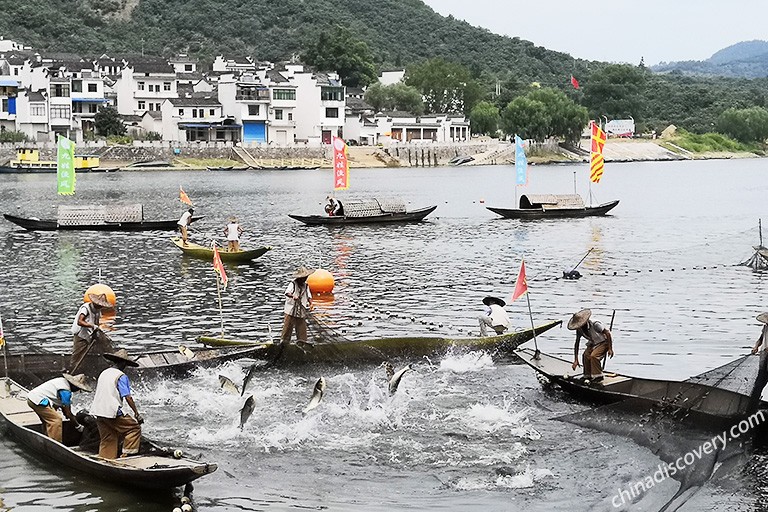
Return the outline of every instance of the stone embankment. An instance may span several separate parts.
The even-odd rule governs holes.
[[[81,144],[77,147],[76,154],[100,155],[103,167],[125,166],[138,162],[167,162],[179,168],[191,168],[184,160],[230,160],[231,164],[267,168],[294,167],[331,167],[332,151],[329,146],[312,146],[234,145],[230,143],[178,143],[137,141],[130,145],[108,145],[102,141]],[[481,138],[470,141],[446,144],[425,142],[393,143],[386,146],[361,146],[349,147],[350,166],[357,168],[388,167],[425,167],[450,165],[453,158],[473,157],[463,166],[504,164],[514,164],[514,146],[510,142],[487,138]],[[666,140],[609,139],[605,146],[604,155],[607,162],[652,161],[719,158],[756,157],[750,153],[724,153],[694,154]],[[589,139],[583,139],[578,147],[563,147],[553,142],[531,145],[527,150],[529,163],[539,164],[589,161]],[[24,144],[24,147],[38,147],[41,160],[54,160],[56,156],[55,143]],[[0,144],[0,164],[16,157],[18,144]]]

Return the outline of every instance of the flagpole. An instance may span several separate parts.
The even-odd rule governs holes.
[[[221,331],[221,337],[224,338],[224,328],[223,309],[221,289],[220,280],[220,276],[218,272],[215,272],[215,275],[217,287],[217,293],[220,313]],[[216,244],[215,239],[212,243],[215,250]]]
[[[5,378],[5,388],[6,394],[10,395],[10,386],[8,370],[7,359],[7,344],[4,337],[4,332],[2,322],[2,318],[0,315],[0,338],[2,341],[2,347],[4,364]]]
[[[529,311],[529,315],[531,323],[535,348],[534,359],[540,359],[540,352],[538,348],[537,343],[536,332],[532,315],[532,311],[530,301],[530,293],[527,291],[526,296]]]

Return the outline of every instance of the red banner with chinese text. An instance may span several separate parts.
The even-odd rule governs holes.
[[[332,143],[333,149],[334,190],[346,190],[349,186],[349,165],[347,153],[347,146],[344,140],[339,137],[333,137]]]

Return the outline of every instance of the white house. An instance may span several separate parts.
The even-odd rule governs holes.
[[[399,112],[390,112],[388,113],[377,113],[375,117],[381,142],[391,141],[406,142],[435,142],[439,143],[463,141],[470,140],[470,122],[465,116],[452,114],[437,114],[420,116]]]
[[[177,92],[176,71],[164,60],[139,60],[125,65],[114,87],[117,95],[117,109],[120,114],[142,115],[146,111],[160,111],[164,101],[178,96]]]
[[[16,129],[26,134],[27,137],[36,141],[49,141],[48,108],[47,93],[45,89],[38,91],[31,91],[27,89],[19,89],[16,104]]]
[[[303,69],[301,65],[287,65],[285,73],[287,77],[296,87],[296,106],[294,119],[296,120],[296,139],[311,144],[330,144],[333,135],[343,137],[343,129],[345,121],[345,90],[338,77],[335,73],[318,73]]]
[[[405,76],[406,70],[404,69],[398,69],[396,70],[386,70],[382,71],[378,79],[382,86],[387,86],[396,84],[402,82]]]
[[[215,96],[206,95],[198,97],[184,98],[172,98],[164,101],[161,108],[162,120],[162,132],[163,140],[170,141],[227,141],[234,142],[239,141],[241,126],[232,119],[224,119],[221,104]]]

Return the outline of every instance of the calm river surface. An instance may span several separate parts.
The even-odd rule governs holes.
[[[351,189],[337,197],[403,197],[412,209],[436,203],[436,212],[419,225],[332,228],[303,226],[287,217],[287,213],[320,213],[331,183],[331,171],[142,172],[78,175],[75,197],[57,197],[54,176],[0,176],[0,212],[51,219],[59,204],[143,204],[145,219],[177,218],[182,212],[177,193],[181,184],[205,219],[193,225],[192,241],[207,243],[221,235],[228,216],[237,214],[245,230],[243,247],[269,245],[274,249],[252,264],[228,268],[230,284],[224,295],[224,325],[229,336],[264,339],[281,326],[282,293],[294,269],[302,264],[331,270],[337,280],[333,299],[316,304],[325,319],[350,339],[396,335],[475,335],[484,295],[510,296],[522,257],[526,263],[535,322],[563,319],[585,306],[606,323],[615,309],[615,358],[608,363],[613,372],[681,380],[745,354],[760,332],[754,315],[766,310],[766,277],[733,265],[747,258],[758,241],[758,218],[768,217],[766,160],[608,164],[601,184],[592,187],[596,202],[622,200],[610,217],[532,222],[499,219],[484,206],[514,206],[514,169],[505,166],[424,169],[352,170]],[[236,423],[242,400],[219,390],[217,375],[224,373],[240,384],[245,370],[235,363],[196,372],[189,380],[140,382],[133,393],[146,419],[145,434],[219,464],[219,471],[195,483],[194,504],[199,511],[285,510],[414,510],[481,511],[618,510],[610,504],[618,488],[653,473],[660,461],[656,455],[625,437],[583,428],[555,418],[586,408],[555,391],[542,389],[528,367],[492,360],[488,354],[456,354],[426,360],[405,377],[397,395],[387,396],[383,369],[373,366],[318,366],[262,372],[251,383],[257,410],[241,432]],[[220,328],[215,279],[209,261],[184,259],[165,233],[24,232],[4,220],[0,222],[2,285],[0,306],[10,350],[70,350],[69,326],[87,288],[101,277],[119,296],[113,338],[130,351],[195,344],[194,337]],[[136,494],[43,463],[3,436],[0,442],[0,511],[73,510],[170,511],[175,505],[168,495]],[[763,472],[732,470],[725,479],[706,483],[680,510],[761,510],[768,482]],[[573,193],[575,172],[578,191],[587,198],[587,166],[531,166],[529,184],[518,193]],[[680,483],[671,479],[641,496],[627,510],[659,510],[676,492]],[[540,338],[541,350],[568,358],[572,352],[573,333],[557,327]],[[329,384],[322,405],[307,416],[300,414],[321,374]],[[506,306],[517,329],[529,325],[525,300]],[[555,279],[590,251],[578,282]],[[75,405],[90,406],[87,394]]]

